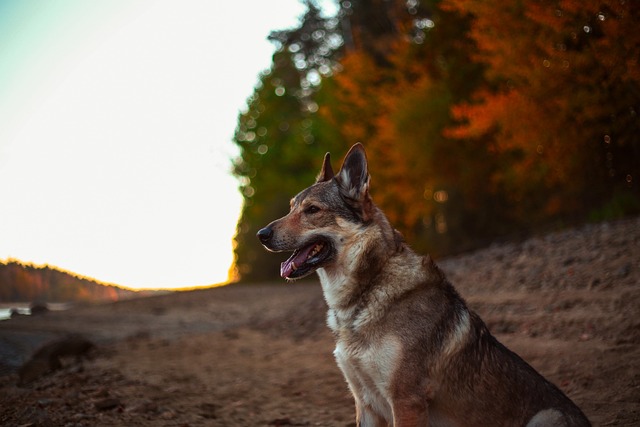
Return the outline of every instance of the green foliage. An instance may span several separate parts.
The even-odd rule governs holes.
[[[266,253],[255,237],[256,232],[270,221],[285,214],[289,205],[289,198],[314,181],[323,155],[336,147],[333,138],[333,133],[318,114],[318,102],[321,76],[328,77],[333,71],[332,56],[341,46],[337,32],[337,20],[322,17],[319,9],[308,1],[309,11],[303,17],[299,28],[272,33],[270,39],[278,44],[278,50],[274,55],[271,69],[262,73],[260,81],[248,103],[247,110],[240,115],[234,141],[240,149],[240,155],[234,166],[234,171],[240,182],[245,201],[236,236],[236,267],[240,276],[246,280],[257,280],[272,276],[272,272],[278,272],[279,257]]]
[[[602,221],[619,219],[632,214],[640,214],[640,198],[628,191],[617,190],[611,199],[601,207],[592,211],[589,215],[589,220],[593,222],[598,222]]]

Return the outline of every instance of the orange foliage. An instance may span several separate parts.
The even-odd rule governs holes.
[[[618,144],[639,144],[632,127],[624,127],[624,120],[612,121],[626,108],[637,109],[637,101],[639,77],[640,38],[636,29],[640,10],[634,3],[612,0],[595,3],[578,0],[550,1],[508,1],[496,6],[495,2],[484,0],[445,0],[442,7],[473,15],[470,33],[478,48],[475,58],[487,64],[486,75],[488,84],[478,88],[473,101],[456,105],[451,111],[460,124],[446,131],[449,137],[464,139],[493,135],[499,151],[516,153],[513,164],[499,176],[512,198],[521,200],[534,191],[534,186],[547,189],[547,198],[536,202],[546,217],[576,211],[583,201],[575,197],[590,198],[589,192],[602,194],[605,190],[607,171],[603,159],[602,137],[618,132]]]

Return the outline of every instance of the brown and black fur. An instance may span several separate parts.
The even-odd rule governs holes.
[[[589,421],[574,403],[518,356],[499,343],[490,333],[482,320],[471,311],[430,257],[418,255],[407,245],[370,198],[368,166],[363,146],[356,143],[348,153],[339,172],[334,175],[328,153],[316,183],[293,198],[290,213],[259,231],[258,236],[266,248],[272,251],[296,251],[283,265],[281,273],[286,279],[297,279],[317,271],[329,307],[327,321],[336,338],[335,356],[355,399],[357,426],[529,426],[590,426]]]

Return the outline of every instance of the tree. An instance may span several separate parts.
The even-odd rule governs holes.
[[[256,280],[272,277],[272,272],[278,271],[279,257],[269,254],[259,245],[255,235],[259,228],[286,213],[290,197],[312,182],[320,167],[320,162],[325,151],[330,150],[334,141],[331,134],[322,123],[322,119],[316,114],[319,108],[316,99],[323,78],[333,73],[334,59],[342,44],[337,28],[337,20],[323,16],[320,9],[311,1],[306,1],[308,10],[302,18],[299,27],[289,30],[274,31],[269,37],[277,46],[270,69],[261,74],[259,83],[248,101],[247,110],[240,114],[234,140],[241,150],[234,164],[234,173],[239,178],[244,199],[244,205],[237,229],[235,255],[238,274],[245,280]]]
[[[444,254],[469,249],[499,236],[563,221],[585,220],[587,216],[610,216],[640,211],[640,121],[636,120],[640,99],[640,33],[634,30],[640,14],[637,2],[606,0],[597,3],[574,0],[508,0],[498,6],[487,0],[356,0],[341,2],[336,18],[324,18],[312,1],[298,28],[273,33],[271,39],[279,46],[269,72],[263,74],[246,112],[240,116],[236,140],[242,153],[235,166],[246,197],[238,234],[237,260],[242,278],[258,279],[265,267],[274,272],[276,261],[259,247],[254,236],[258,228],[285,213],[288,198],[312,181],[325,151],[345,152],[354,142],[364,142],[373,174],[372,191],[374,198],[415,249]]]
[[[461,237],[485,235],[488,223],[495,224],[501,211],[493,187],[485,185],[498,162],[490,146],[452,140],[443,134],[444,129],[454,124],[449,109],[454,104],[468,99],[480,81],[482,66],[469,60],[474,44],[465,35],[470,19],[456,12],[441,10],[438,1],[386,1],[375,7],[363,2],[353,2],[342,14],[352,35],[344,37],[352,42],[341,62],[341,71],[332,78],[335,87],[332,100],[319,110],[340,133],[343,140],[351,142],[360,141],[365,143],[374,175],[373,191],[375,198],[390,218],[416,248],[436,252],[449,252],[470,239]],[[480,166],[468,167],[477,161]]]
[[[596,3],[573,0],[557,1],[509,1],[497,8],[494,3],[484,0],[444,0],[445,7],[473,16],[470,35],[479,48],[474,60],[486,65],[486,84],[478,88],[473,101],[458,104],[453,111],[462,124],[450,131],[449,136],[461,138],[490,138],[500,152],[513,160],[492,178],[511,197],[510,209],[521,222],[534,224],[560,218],[575,218],[615,197],[620,190],[628,190],[638,198],[638,186],[632,181],[640,167],[640,126],[636,116],[640,100],[640,90],[637,60],[640,48],[640,38],[635,30],[640,9],[635,2],[604,1]]]

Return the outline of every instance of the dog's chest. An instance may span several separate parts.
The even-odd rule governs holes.
[[[334,353],[336,360],[356,398],[377,409],[377,412],[390,419],[391,415],[391,391],[395,374],[401,359],[402,349],[400,341],[392,335],[387,335],[370,342],[357,339],[347,334],[339,335]]]

